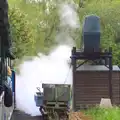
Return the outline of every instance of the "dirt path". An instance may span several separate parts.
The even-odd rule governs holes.
[[[69,115],[69,120],[91,120],[93,119],[89,116],[85,116],[82,112],[71,112]]]
[[[13,116],[12,114],[11,120],[43,120],[40,116],[32,117],[22,112],[18,111],[14,111]],[[69,116],[69,120],[91,120],[93,119],[89,116],[85,116],[82,112],[70,112]]]

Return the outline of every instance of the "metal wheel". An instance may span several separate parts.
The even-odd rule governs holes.
[[[47,112],[44,106],[40,106],[39,111],[41,112],[43,120],[49,120]]]
[[[58,112],[57,113],[55,110],[54,115],[55,120],[60,120]]]

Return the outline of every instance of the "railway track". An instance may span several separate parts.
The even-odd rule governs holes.
[[[14,110],[10,120],[43,120],[41,116],[37,116],[33,117],[27,114],[25,114],[25,113],[18,110]]]

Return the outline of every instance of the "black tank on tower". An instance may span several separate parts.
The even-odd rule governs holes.
[[[83,39],[84,48],[84,52],[87,54],[91,54],[96,52],[100,52],[100,18],[98,16],[90,15],[91,16],[86,16],[85,19],[83,26],[83,35],[82,33],[83,38],[82,41]]]

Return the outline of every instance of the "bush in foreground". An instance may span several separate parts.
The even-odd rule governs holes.
[[[119,107],[107,108],[101,108],[97,107],[99,108],[93,108],[86,111],[85,112],[86,115],[91,115],[89,116],[93,117],[93,120],[120,120],[120,108]]]

